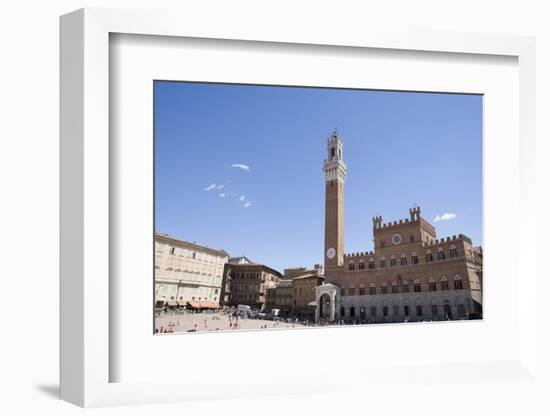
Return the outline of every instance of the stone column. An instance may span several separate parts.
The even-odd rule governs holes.
[[[330,321],[333,322],[335,321],[335,296],[333,293],[331,297],[330,314]]]
[[[320,297],[319,292],[316,288],[316,299],[315,318],[315,323],[317,324],[319,323],[320,307],[320,301],[321,295]]]

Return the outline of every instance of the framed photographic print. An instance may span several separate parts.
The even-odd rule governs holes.
[[[402,391],[431,383],[472,383],[533,380],[535,372],[536,324],[527,318],[537,307],[526,287],[535,287],[537,276],[528,246],[536,230],[532,209],[534,154],[534,40],[529,38],[501,35],[366,31],[352,34],[315,27],[309,32],[267,25],[233,33],[230,22],[205,28],[186,15],[87,9],[61,17],[61,207],[61,397],[82,407],[350,390],[375,392],[398,379]],[[220,372],[231,377],[232,383],[211,384]],[[508,252],[510,240],[518,242],[514,257]]]
[[[482,95],[208,83],[154,81],[155,138],[155,334],[235,330],[306,328],[329,325],[462,321],[482,318]],[[407,218],[386,222],[379,212],[399,212],[399,206]],[[345,252],[345,217],[348,225],[347,242],[359,247],[368,242],[366,250]],[[346,138],[335,128],[325,138],[322,132],[338,121],[346,125]],[[431,210],[431,220],[426,219],[416,201],[439,207]],[[434,224],[449,232],[447,237],[438,237]],[[364,227],[365,216],[372,219],[372,227]],[[459,232],[461,226],[475,239]],[[345,181],[355,169],[354,180]],[[228,140],[223,136],[238,137],[238,141]],[[196,242],[199,236],[210,244]],[[194,240],[173,237],[188,235]],[[452,171],[462,174],[452,179]]]

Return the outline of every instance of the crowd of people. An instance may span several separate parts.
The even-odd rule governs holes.
[[[223,309],[217,310],[171,310],[158,314],[156,321],[155,334],[162,334],[178,332],[194,332],[217,331],[240,330],[268,329],[277,328],[290,328],[308,326],[312,325],[308,322],[301,321],[296,318],[289,318],[263,319],[256,314],[245,313],[237,308],[233,307],[224,307]]]
[[[179,326],[179,321],[173,322],[169,321],[166,327],[162,326],[159,327],[161,328],[155,328],[154,332],[155,334],[162,333],[174,333],[177,326]]]

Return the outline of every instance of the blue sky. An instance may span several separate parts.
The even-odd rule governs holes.
[[[157,231],[214,248],[225,249],[232,256],[242,255],[280,270],[293,266],[308,266],[323,262],[324,220],[324,177],[322,166],[326,153],[326,139],[336,127],[344,143],[344,156],[348,169],[345,191],[345,252],[372,250],[372,216],[381,214],[386,222],[406,218],[409,208],[418,203],[423,217],[436,226],[438,237],[462,233],[468,235],[477,246],[482,243],[482,96],[468,95],[330,89],[163,82],[156,81],[155,86],[155,223]],[[434,222],[435,218],[446,214],[445,219]]]

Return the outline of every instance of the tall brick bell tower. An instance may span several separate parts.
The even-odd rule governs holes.
[[[343,264],[344,248],[344,184],[347,172],[346,165],[343,160],[343,143],[336,131],[327,139],[327,149],[328,153],[327,157],[324,161],[323,169],[325,173],[325,185],[326,189],[325,204],[325,251],[324,255],[325,263],[325,275],[330,270],[338,267]]]

